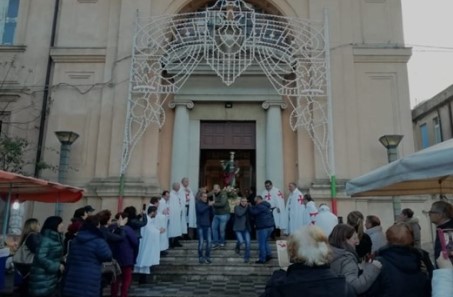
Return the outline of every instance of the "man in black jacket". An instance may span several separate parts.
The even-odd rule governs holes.
[[[259,260],[254,263],[259,264],[263,264],[272,259],[271,249],[268,244],[268,240],[270,236],[274,229],[274,220],[271,207],[268,202],[263,200],[262,196],[256,196],[255,201],[256,205],[249,208],[250,214],[255,218],[255,222],[257,233],[259,245]]]

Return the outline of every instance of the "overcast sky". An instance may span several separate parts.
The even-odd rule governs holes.
[[[408,65],[410,95],[412,107],[421,102],[432,97],[446,88],[453,84],[453,0],[401,0],[403,9],[403,18],[405,41],[406,45],[412,47],[413,53]]]

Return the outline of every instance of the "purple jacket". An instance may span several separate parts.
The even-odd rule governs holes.
[[[125,233],[124,239],[116,242],[111,242],[110,245],[114,259],[116,259],[121,267],[129,266],[133,266],[135,264],[136,254],[137,249],[138,251],[138,246],[139,242],[136,234],[130,226],[126,225],[127,226],[122,227]]]

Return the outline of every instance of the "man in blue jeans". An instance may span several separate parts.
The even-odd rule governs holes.
[[[213,201],[208,202],[208,198],[206,193],[201,193],[199,200],[196,201],[196,217],[198,236],[198,249],[199,263],[201,264],[206,263],[210,264],[211,262],[210,256],[211,244],[211,230],[210,217],[211,217]],[[205,253],[203,257],[203,247],[205,241],[206,243]]]
[[[213,246],[212,248],[214,249],[225,246],[225,231],[227,223],[230,217],[230,208],[228,199],[226,193],[222,192],[219,185],[215,184],[213,188],[213,195],[212,195],[214,203],[213,205],[214,209],[214,216],[212,224]]]
[[[262,196],[256,196],[255,199],[256,206],[249,207],[249,211],[252,216],[254,216],[259,246],[259,260],[254,263],[258,264],[264,264],[272,259],[272,254],[268,242],[269,237],[274,229],[274,220],[271,207],[268,202],[263,200]]]

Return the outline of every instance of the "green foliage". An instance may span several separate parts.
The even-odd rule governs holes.
[[[26,164],[24,159],[24,155],[26,151],[29,146],[29,143],[25,138],[1,136],[0,139],[0,168],[3,170],[13,172],[22,173],[23,168]]]
[[[24,171],[24,167],[33,163],[26,160],[26,156],[27,151],[31,150],[30,143],[26,139],[18,137],[10,137],[3,135],[0,138],[0,169],[11,172],[26,174]],[[43,161],[38,163],[38,168],[41,170],[50,169],[48,170],[56,171],[58,168]]]

